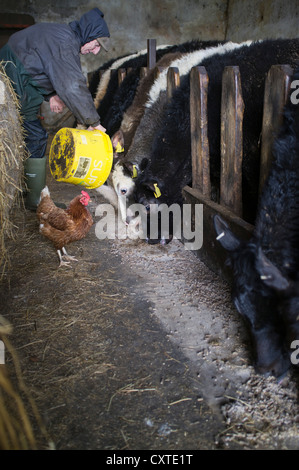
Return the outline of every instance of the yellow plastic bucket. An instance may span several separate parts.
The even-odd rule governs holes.
[[[113,150],[111,141],[108,135],[101,131],[97,130],[91,131],[69,128],[63,128],[58,131],[54,137],[50,148],[49,159],[49,164],[51,173],[55,180],[59,181],[83,186],[87,188],[96,188],[105,183],[111,171],[113,159]]]

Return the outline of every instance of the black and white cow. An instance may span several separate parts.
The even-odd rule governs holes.
[[[278,377],[284,374],[290,365],[290,354],[292,341],[299,340],[299,292],[298,288],[299,258],[299,104],[295,105],[289,100],[285,110],[283,127],[273,149],[273,162],[259,202],[254,233],[250,241],[246,242],[239,240],[219,216],[215,216],[214,223],[219,242],[227,250],[229,262],[233,271],[233,285],[232,298],[237,309],[247,321],[253,342],[256,367],[259,372],[266,374],[272,374]],[[295,76],[299,80],[299,69]]]
[[[254,222],[256,212],[258,192],[260,152],[259,146],[262,123],[262,118],[265,77],[272,64],[288,64],[294,66],[299,57],[299,39],[292,40],[267,40],[240,44],[223,53],[228,44],[222,45],[222,53],[215,53],[197,63],[206,68],[209,78],[208,103],[208,133],[210,149],[210,164],[212,187],[219,188],[220,162],[220,120],[222,75],[225,66],[236,65],[240,68],[243,97],[245,104],[243,131],[243,218],[250,222]],[[189,104],[190,86],[189,75],[181,79],[181,85],[174,93],[171,101],[166,110],[163,127],[157,132],[149,150],[148,163],[142,174],[135,183],[135,200],[147,206],[165,203],[169,206],[174,203],[182,204],[182,188],[187,184],[191,184],[192,175],[191,158],[190,113]],[[158,186],[160,197],[156,198],[153,190]]]

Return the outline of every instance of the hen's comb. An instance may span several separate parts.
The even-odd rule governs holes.
[[[81,193],[81,194],[89,200],[90,198],[89,194],[86,192],[82,190]]]

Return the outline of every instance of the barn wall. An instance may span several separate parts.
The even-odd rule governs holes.
[[[299,0],[294,0],[228,0],[227,31],[227,37],[236,41],[240,41],[249,39],[278,38],[294,38],[299,37]]]
[[[186,0],[183,6],[181,0],[139,0],[137,4],[135,0],[106,0],[96,1],[88,0],[84,2],[77,0],[1,0],[0,11],[12,13],[14,12],[31,14],[37,22],[45,21],[56,22],[68,22],[79,18],[84,13],[94,7],[98,7],[104,12],[113,42],[111,50],[108,54],[103,52],[97,57],[90,55],[81,58],[83,70],[88,71],[94,70],[111,58],[113,58],[142,49],[147,49],[147,38],[156,38],[157,45],[176,44],[195,38],[204,39],[223,39],[225,35],[227,0],[208,1],[204,0]]]
[[[139,0],[137,4],[135,0],[103,0],[99,1],[89,0],[83,2],[75,0],[1,0],[0,12],[31,14],[36,22],[46,21],[67,22],[79,18],[83,13],[96,6],[104,11],[113,42],[111,51],[107,54],[103,52],[97,57],[90,55],[82,57],[82,65],[85,72],[94,70],[111,58],[146,48],[148,38],[157,38],[157,45],[170,44],[177,44],[192,39],[230,39],[238,41],[249,39],[256,39],[268,37],[298,37],[299,13],[299,0],[184,0]]]

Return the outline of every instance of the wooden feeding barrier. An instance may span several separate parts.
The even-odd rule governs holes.
[[[210,172],[208,133],[208,120],[207,116],[208,102],[207,92],[208,86],[208,76],[204,67],[196,67],[192,69],[190,76],[190,111],[191,133],[192,171],[192,187],[186,186],[183,190],[184,203],[190,203],[193,207],[197,204],[203,204],[203,245],[196,253],[209,267],[229,281],[231,281],[231,272],[225,265],[226,255],[225,251],[217,241],[213,221],[214,215],[218,214],[226,221],[233,232],[242,239],[249,239],[255,227],[242,219],[242,161],[243,153],[242,148],[244,103],[242,95],[240,71],[237,66],[228,66],[223,70],[221,113],[221,146],[220,203],[215,203],[210,199]],[[292,73],[292,69],[286,65],[273,65],[266,76],[265,88],[262,136],[260,180],[260,191],[266,179],[271,162],[271,150],[275,134],[281,125],[283,108],[286,101]]]

